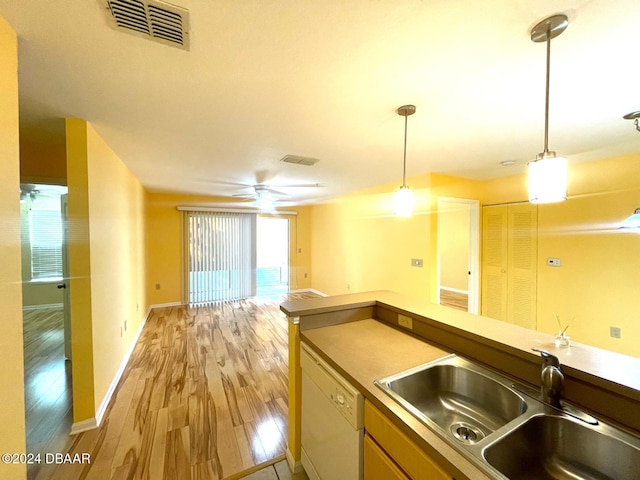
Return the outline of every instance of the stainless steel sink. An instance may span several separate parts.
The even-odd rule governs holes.
[[[484,456],[489,464],[511,480],[582,479],[608,479],[625,480],[638,479],[640,475],[640,448],[635,447],[619,438],[623,432],[606,432],[607,426],[592,426],[568,417],[552,415],[539,415],[532,418],[485,449]],[[617,439],[608,433],[615,433]],[[634,437],[627,440],[634,441]]]
[[[400,405],[434,431],[474,464],[494,478],[516,480],[563,480],[640,480],[640,438],[606,424],[564,402],[561,410],[540,401],[539,391],[458,356],[450,355],[440,359],[376,381],[375,384]]]
[[[509,387],[509,380],[460,357],[452,355],[438,360],[374,382],[384,391],[425,423],[434,423],[446,434],[463,443],[473,444],[481,440],[525,412],[528,406],[522,396]]]

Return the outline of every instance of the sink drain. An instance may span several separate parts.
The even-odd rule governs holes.
[[[485,435],[479,429],[469,424],[461,422],[451,425],[450,430],[454,437],[458,440],[464,443],[469,444],[473,444],[483,439]]]

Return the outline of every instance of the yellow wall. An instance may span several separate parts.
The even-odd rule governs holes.
[[[21,271],[20,219],[19,196],[19,139],[17,57],[17,38],[15,33],[2,17],[0,17],[0,99],[0,260],[0,297],[2,304],[0,311],[0,323],[2,330],[0,337],[0,350],[2,354],[2,367],[0,371],[0,422],[3,432],[0,438],[0,452],[26,453],[24,404]],[[0,479],[26,478],[26,470],[24,465],[10,465],[0,464]]]
[[[49,184],[66,185],[67,170],[66,161],[66,147],[65,143],[49,142],[41,142],[27,141],[21,137],[20,142],[20,174],[22,183],[40,183]]]
[[[538,244],[538,329],[555,334],[554,311],[564,320],[576,319],[568,332],[573,340],[639,357],[640,349],[634,339],[640,338],[640,304],[634,301],[640,294],[638,279],[640,268],[640,234],[618,231],[619,225],[640,203],[640,154],[569,165],[569,201],[539,206],[538,225],[540,238]],[[408,179],[417,196],[418,207],[414,216],[408,219],[391,217],[392,195],[398,185],[390,184],[339,197],[325,203],[312,206],[312,248],[313,288],[329,294],[385,289],[433,300],[437,276],[437,198],[441,196],[481,200],[481,205],[527,201],[526,175],[517,175],[481,182],[434,174]],[[621,327],[622,339],[612,339],[609,335],[609,326]],[[561,258],[562,267],[556,268],[546,266],[546,258]],[[424,259],[423,269],[409,266],[411,257]]]
[[[144,318],[146,307],[144,281],[144,192],[142,186],[110,148],[87,122],[77,119],[67,119],[67,148],[69,203],[69,259],[71,279],[71,298],[74,405],[74,422],[94,418]],[[124,321],[128,326],[124,332]]]
[[[414,190],[415,214],[409,218],[398,218],[392,215],[393,205],[393,192],[399,187],[396,183],[365,190],[331,200],[311,207],[311,253],[313,276],[312,285],[314,289],[332,295],[381,289],[389,289],[423,298],[429,298],[431,284],[428,265],[430,250],[431,210],[429,194],[429,175],[411,179],[410,186]],[[411,267],[411,258],[422,258],[425,264],[424,268]]]
[[[640,338],[640,305],[633,300],[640,295],[638,276],[640,269],[640,234],[621,231],[617,228],[640,204],[640,153],[584,163],[569,163],[568,180],[568,201],[538,206],[538,266],[537,319],[538,329],[553,334],[558,328],[552,313],[558,314],[563,323],[575,318],[567,332],[576,341],[634,356],[640,356],[640,350],[635,339]],[[485,182],[483,198],[487,204],[527,201],[525,174]],[[610,338],[609,326],[621,327],[621,339]],[[546,262],[548,258],[560,258],[562,267],[549,267]]]
[[[558,329],[552,313],[557,312],[563,322],[575,319],[567,332],[573,339],[591,345],[638,357],[640,350],[637,340],[640,336],[640,304],[636,301],[640,296],[640,233],[620,230],[620,225],[640,204],[640,154],[572,166],[573,183],[569,185],[569,200],[556,204],[540,205],[538,212],[538,329],[552,334]],[[561,258],[562,267],[550,267],[546,265],[547,258]],[[620,327],[621,339],[610,338],[610,326]]]
[[[479,182],[436,174],[428,174],[408,179],[408,184],[414,192],[415,207],[413,216],[409,218],[398,218],[392,215],[393,194],[398,188],[397,182],[388,184],[335,198],[330,201],[312,206],[312,250],[313,288],[331,295],[380,289],[386,289],[409,295],[432,300],[436,298],[438,254],[437,223],[437,200],[439,196],[475,199],[481,197]],[[411,266],[411,258],[423,259],[423,268]]]
[[[469,246],[469,213],[467,208],[454,208],[453,206],[445,211],[438,211],[439,218],[438,227],[440,234],[438,238],[440,255],[439,259],[441,272],[440,279],[440,285],[445,288],[467,291],[468,285],[468,274],[469,264],[468,260]],[[448,234],[446,238],[442,238],[444,233]]]
[[[146,297],[149,305],[159,305],[183,302],[182,267],[182,212],[177,210],[177,206],[202,206],[228,208],[228,198],[205,196],[145,192],[146,258]],[[309,207],[295,207],[284,209],[299,212],[296,216],[291,218],[292,233],[290,262],[291,266],[291,290],[309,288],[311,284],[311,271],[308,263],[310,258]],[[307,272],[307,278],[303,277]]]

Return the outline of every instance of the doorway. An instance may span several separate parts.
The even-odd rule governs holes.
[[[68,323],[68,293],[65,270],[66,226],[64,215],[67,187],[58,185],[21,184],[20,195],[23,296],[23,341],[24,363],[26,444],[28,453],[46,452],[55,437],[69,434],[72,422],[72,403],[70,349],[70,331]],[[27,468],[29,479],[33,476],[35,466]]]
[[[256,278],[257,296],[277,295],[289,292],[289,218],[263,215],[259,215],[257,219],[257,261]]]
[[[480,272],[479,255],[479,202],[475,200],[447,197],[438,197],[438,303],[476,314],[479,312],[479,276]]]

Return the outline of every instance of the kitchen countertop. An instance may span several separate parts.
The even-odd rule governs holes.
[[[595,384],[635,401],[640,401],[640,359],[573,342],[570,348],[555,347],[553,343],[554,336],[487,317],[483,317],[389,291],[374,291],[369,292],[314,298],[285,302],[280,307],[291,318],[324,314],[363,307],[374,307],[380,305],[421,318],[475,342],[491,345],[506,346],[516,355],[524,359],[537,361],[537,355],[530,351],[532,347],[544,349],[559,357],[564,370],[570,371],[571,375]]]
[[[339,372],[353,384],[370,401],[381,410],[408,436],[439,463],[450,466],[450,473],[458,479],[485,480],[493,478],[477,468],[437,434],[420,422],[372,383],[375,380],[439,358],[451,353],[397,330],[374,319],[367,319],[301,331],[301,340],[310,345]]]

